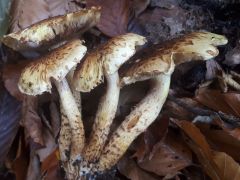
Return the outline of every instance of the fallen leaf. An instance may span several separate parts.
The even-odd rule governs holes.
[[[154,122],[146,131],[146,132],[137,139],[133,145],[134,146],[133,148],[136,152],[131,156],[137,158],[138,162],[142,162],[145,157],[149,155],[152,151],[154,147],[166,134],[168,130],[169,120],[169,118],[164,116],[160,118],[154,121]]]
[[[204,170],[212,179],[217,180],[221,180],[221,177],[223,177],[223,173],[219,168],[215,162],[213,160],[213,156],[212,151],[204,136],[198,128],[192,123],[184,120],[180,121],[176,120],[171,121],[174,122],[184,133],[185,134],[184,138],[186,142],[189,146],[194,152],[198,158],[199,162],[201,163],[202,167]]]
[[[129,158],[126,156],[124,156],[118,163],[117,165],[118,169],[121,173],[122,174],[131,180],[155,180],[160,179],[156,176],[154,176],[147,172],[146,172],[139,167],[134,160]]]
[[[225,132],[229,133],[229,135],[233,136],[235,138],[239,141],[240,141],[240,129],[239,127],[233,128],[231,127],[226,123],[220,119],[215,119],[213,123],[214,123],[221,127]]]
[[[42,129],[43,128],[42,124],[41,119],[38,114],[38,97],[31,96],[25,95],[23,102],[22,109],[22,123],[25,129],[25,134],[26,132],[25,138],[29,141],[34,143],[32,144],[37,146],[37,148],[44,146],[43,134]]]
[[[15,0],[12,2],[10,14],[11,14],[12,19],[11,20],[10,32],[15,32],[27,27],[41,20],[49,18],[50,16],[49,8],[47,2],[44,0]]]
[[[78,4],[78,2],[70,0],[45,0],[48,5],[48,7],[50,14],[51,17],[59,15],[63,15],[67,13],[74,12],[79,10],[82,9]]]
[[[39,157],[40,162],[43,162],[57,147],[56,141],[55,140],[53,136],[45,126],[42,131],[43,131],[42,136],[43,134],[44,147],[40,148],[36,150],[36,153]]]
[[[187,109],[181,106],[181,104],[177,104],[176,102],[183,102],[189,107],[193,107],[198,108],[196,107],[201,107],[202,105],[196,101],[194,99],[185,97],[181,98],[178,98],[174,96],[169,95],[169,100],[167,100],[165,104],[166,108],[166,113],[173,117],[177,119],[192,119],[197,115],[191,112]],[[171,99],[175,98],[174,99],[174,100]]]
[[[240,178],[240,167],[238,163],[230,156],[223,152],[214,152],[213,155],[213,160],[217,165],[222,172],[223,172],[223,176],[220,178],[223,180],[239,180]]]
[[[138,162],[139,166],[143,169],[161,176],[166,176],[173,175],[175,176],[178,172],[179,171],[190,165],[191,165],[192,161],[191,152],[182,139],[176,134],[172,131],[169,131],[164,139],[156,144],[155,145],[151,153],[140,162]]]
[[[223,112],[227,114],[232,115],[239,117],[240,117],[240,94],[239,94],[235,92],[222,93],[220,90],[213,90],[205,88],[200,88],[198,92],[197,93],[196,97],[195,97],[197,101],[211,109],[212,109],[218,112],[219,111]]]
[[[217,151],[225,152],[233,157],[235,160],[240,161],[240,151],[239,153],[240,145],[240,141],[239,141],[228,133],[226,131],[218,129],[213,129],[209,124],[197,123],[197,126],[205,136],[206,137],[208,142],[211,146],[211,148]]]
[[[2,84],[0,84],[0,163],[4,161],[8,152],[17,133],[19,127],[19,123],[21,114],[21,103],[19,102],[8,93],[2,86]]]
[[[16,177],[16,180],[26,180],[27,173],[28,169],[29,161],[29,146],[26,146],[24,138],[24,134],[23,131],[20,131],[18,140],[18,144],[16,156],[12,163],[11,168],[14,173]]]
[[[30,159],[29,163],[28,168],[26,179],[27,180],[40,180],[40,163],[39,159],[35,153],[35,152],[32,148],[30,151]]]
[[[42,178],[43,176],[45,180],[62,180],[64,179],[62,175],[61,176],[60,168],[59,157],[59,153],[58,149],[55,149],[52,153],[48,155],[42,163],[41,168]]]
[[[2,79],[3,79],[4,85],[6,89],[7,89],[10,94],[20,101],[23,101],[24,95],[19,91],[18,87],[18,83],[21,73],[21,72],[29,62],[30,61],[22,61],[21,63],[17,64],[9,64],[5,66],[4,65]]]
[[[51,0],[13,0],[13,2],[11,6],[11,18],[12,16],[11,23],[10,32],[15,32],[19,30],[21,30],[31,25],[47,18],[65,14],[67,13],[74,12],[81,9],[81,8],[76,1],[68,0],[57,0],[59,1]],[[31,16],[28,15],[31,14]]]
[[[110,0],[87,0],[87,7],[96,6],[101,6],[101,14],[100,21],[97,26],[104,34],[111,37],[126,33],[127,31],[127,25],[129,20],[130,8],[130,1],[126,0],[118,0],[114,1]]]
[[[42,173],[45,173],[49,169],[53,167],[58,165],[59,163],[59,153],[58,149],[56,149],[50,154],[42,161],[41,168]]]

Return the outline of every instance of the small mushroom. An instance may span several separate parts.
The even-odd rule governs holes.
[[[119,78],[118,71],[119,67],[131,57],[136,51],[136,46],[142,45],[146,42],[145,38],[139,35],[131,33],[121,35],[113,38],[103,45],[87,55],[86,59],[82,63],[75,72],[74,77],[74,82],[76,89],[83,92],[87,92],[103,82],[104,75],[107,81],[107,89],[105,95],[101,99],[98,108],[89,142],[84,149],[84,157],[87,162],[95,162],[98,158],[103,147],[107,139],[112,121],[114,119],[117,108],[119,96],[120,89],[119,84]]]
[[[82,9],[82,10],[64,15],[53,17],[39,22],[23,30],[6,35],[3,37],[2,42],[7,46],[17,51],[24,50],[32,49],[41,47],[55,43],[54,40],[57,38],[63,39],[71,37],[75,33],[82,33],[92,27],[96,25],[100,18],[100,7],[93,7],[89,9]]]
[[[192,60],[206,60],[214,57],[218,55],[218,51],[215,46],[227,44],[227,39],[223,36],[207,32],[194,32],[196,33],[191,33],[174,40],[170,41],[142,56],[137,62],[132,64],[121,76],[121,84],[125,85],[144,80],[151,79],[152,85],[151,89],[143,100],[140,101],[122,123],[118,129],[112,135],[108,143],[104,148],[102,153],[96,166],[96,171],[103,171],[108,169],[115,165],[125,152],[132,142],[140,133],[144,132],[149,125],[156,119],[167,97],[170,85],[171,75],[174,70],[175,66],[181,63]]]
[[[75,160],[80,158],[80,154],[84,146],[85,142],[84,127],[81,119],[81,115],[65,77],[70,70],[79,63],[85,54],[87,49],[82,44],[81,40],[73,40],[68,43],[56,49],[45,56],[38,59],[29,64],[22,72],[19,81],[18,86],[21,92],[26,94],[35,96],[43,93],[44,92],[51,92],[51,78],[56,86],[59,93],[62,106],[67,117],[68,118],[72,133],[71,155],[71,159]]]

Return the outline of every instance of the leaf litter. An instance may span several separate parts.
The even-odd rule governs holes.
[[[220,56],[206,63],[187,65],[176,70],[171,86],[171,92],[158,119],[140,136],[136,139],[127,152],[110,175],[103,176],[99,179],[106,179],[110,178],[139,180],[148,179],[152,180],[159,179],[183,179],[187,177],[193,177],[198,180],[207,177],[214,179],[240,179],[239,169],[240,131],[239,126],[240,120],[239,89],[230,85],[223,75],[231,75],[236,82],[240,82],[238,77],[239,69],[239,28],[235,25],[240,15],[234,6],[239,6],[233,2],[213,1],[209,3],[204,0],[197,1],[177,0],[165,0],[161,1],[149,0],[134,0],[130,1],[122,0],[115,1],[105,0],[76,0],[72,1],[68,0],[55,1],[49,0],[13,0],[10,12],[10,22],[7,26],[9,32],[15,32],[47,18],[76,11],[85,7],[101,6],[102,15],[98,25],[87,32],[82,36],[91,38],[85,40],[87,44],[94,47],[112,37],[129,32],[134,32],[146,36],[149,41],[148,45],[160,43],[191,31],[204,30],[215,32],[226,35],[229,39],[229,46],[220,48]],[[1,106],[0,131],[1,146],[0,176],[12,171],[17,179],[33,179],[41,177],[47,179],[63,179],[63,175],[59,161],[58,138],[60,127],[60,115],[58,97],[53,89],[53,95],[46,94],[35,98],[21,94],[18,90],[17,84],[22,68],[32,59],[18,54],[3,46],[1,50],[1,80],[3,84],[1,88]],[[148,86],[147,81],[139,85],[124,88],[120,100],[116,121],[121,121],[122,117],[126,116],[134,105],[141,100]],[[88,99],[93,94],[83,94],[83,115],[87,120],[94,116],[95,111]],[[101,94],[104,88],[100,87],[92,93]],[[16,57],[14,61],[3,59],[6,55],[10,57]],[[6,131],[1,131],[3,126],[8,127]],[[28,61],[18,60],[20,56]],[[114,122],[113,127],[120,123]],[[93,95],[92,100],[97,96]],[[8,142],[6,147],[4,142]]]

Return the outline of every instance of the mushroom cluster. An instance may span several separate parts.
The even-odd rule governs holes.
[[[143,49],[136,54],[136,47],[146,44],[146,38],[142,36],[132,33],[124,34],[113,38],[88,53],[83,41],[78,38],[73,38],[63,45],[50,51],[49,53],[33,61],[22,71],[18,86],[21,92],[33,96],[42,94],[44,92],[51,92],[52,84],[54,84],[59,94],[60,99],[61,121],[61,128],[59,138],[59,147],[60,157],[67,179],[81,179],[81,176],[88,174],[102,173],[114,166],[123,155],[136,137],[141,133],[145,131],[149,126],[158,116],[167,97],[170,86],[171,76],[176,65],[193,60],[207,60],[217,56],[219,52],[216,46],[227,44],[227,40],[224,36],[206,32],[194,32],[167,42],[148,48]],[[76,32],[84,32],[93,26],[98,22],[100,15],[100,8],[93,8],[57,17],[42,21],[22,31],[6,35],[3,39],[3,43],[15,50],[19,50],[35,48],[51,44],[53,45],[55,39],[60,37],[64,39],[66,35],[69,35]],[[115,131],[109,137],[111,125],[114,119],[118,105],[120,90],[123,86],[139,81],[149,80],[150,79],[152,86],[146,97],[139,102]],[[92,130],[89,139],[86,141],[82,115],[81,114],[81,101],[80,92],[89,92],[104,81],[105,78],[107,84],[106,91],[99,103]],[[130,65],[120,71],[120,78],[118,71],[121,66],[129,60],[131,60]]]

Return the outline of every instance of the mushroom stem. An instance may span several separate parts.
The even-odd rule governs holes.
[[[92,132],[90,136],[90,139],[88,144],[84,150],[84,159],[89,162],[94,162],[98,159],[103,148],[106,142],[110,129],[110,127],[115,116],[117,108],[119,97],[120,90],[119,83],[119,76],[117,70],[115,73],[110,75],[106,76],[107,82],[107,90],[105,94],[101,99],[99,104],[94,123]]]
[[[71,139],[72,135],[71,132],[71,128],[69,124],[69,121],[63,108],[63,107],[62,103],[60,103],[61,121],[61,127],[59,137],[59,148],[60,158],[62,162],[67,162],[69,159],[70,151]]]
[[[71,149],[70,159],[74,161],[76,160],[80,160],[80,155],[85,144],[85,137],[83,123],[81,118],[81,114],[78,109],[78,107],[75,101],[73,96],[66,79],[64,78],[63,80],[59,82],[54,80],[55,86],[56,86],[59,93],[63,109],[69,121],[69,126],[70,124],[72,134]]]
[[[117,162],[122,156],[133,141],[140,133],[144,132],[147,128],[157,117],[167,97],[169,90],[170,83],[170,79],[171,75],[169,74],[161,74],[156,77],[152,79],[153,86],[145,98],[137,104],[133,111],[129,114],[117,130],[113,134],[109,141],[109,143],[105,146],[101,155],[98,163],[96,167],[98,171],[103,171],[109,169],[117,163]]]
[[[71,128],[69,122],[69,121],[63,108],[62,102],[61,104],[60,102],[61,120],[61,127],[59,137],[59,150],[61,162],[66,174],[66,178],[70,180],[70,179],[74,179],[76,170],[74,168],[71,161],[69,161],[70,155],[70,151],[72,135]]]

